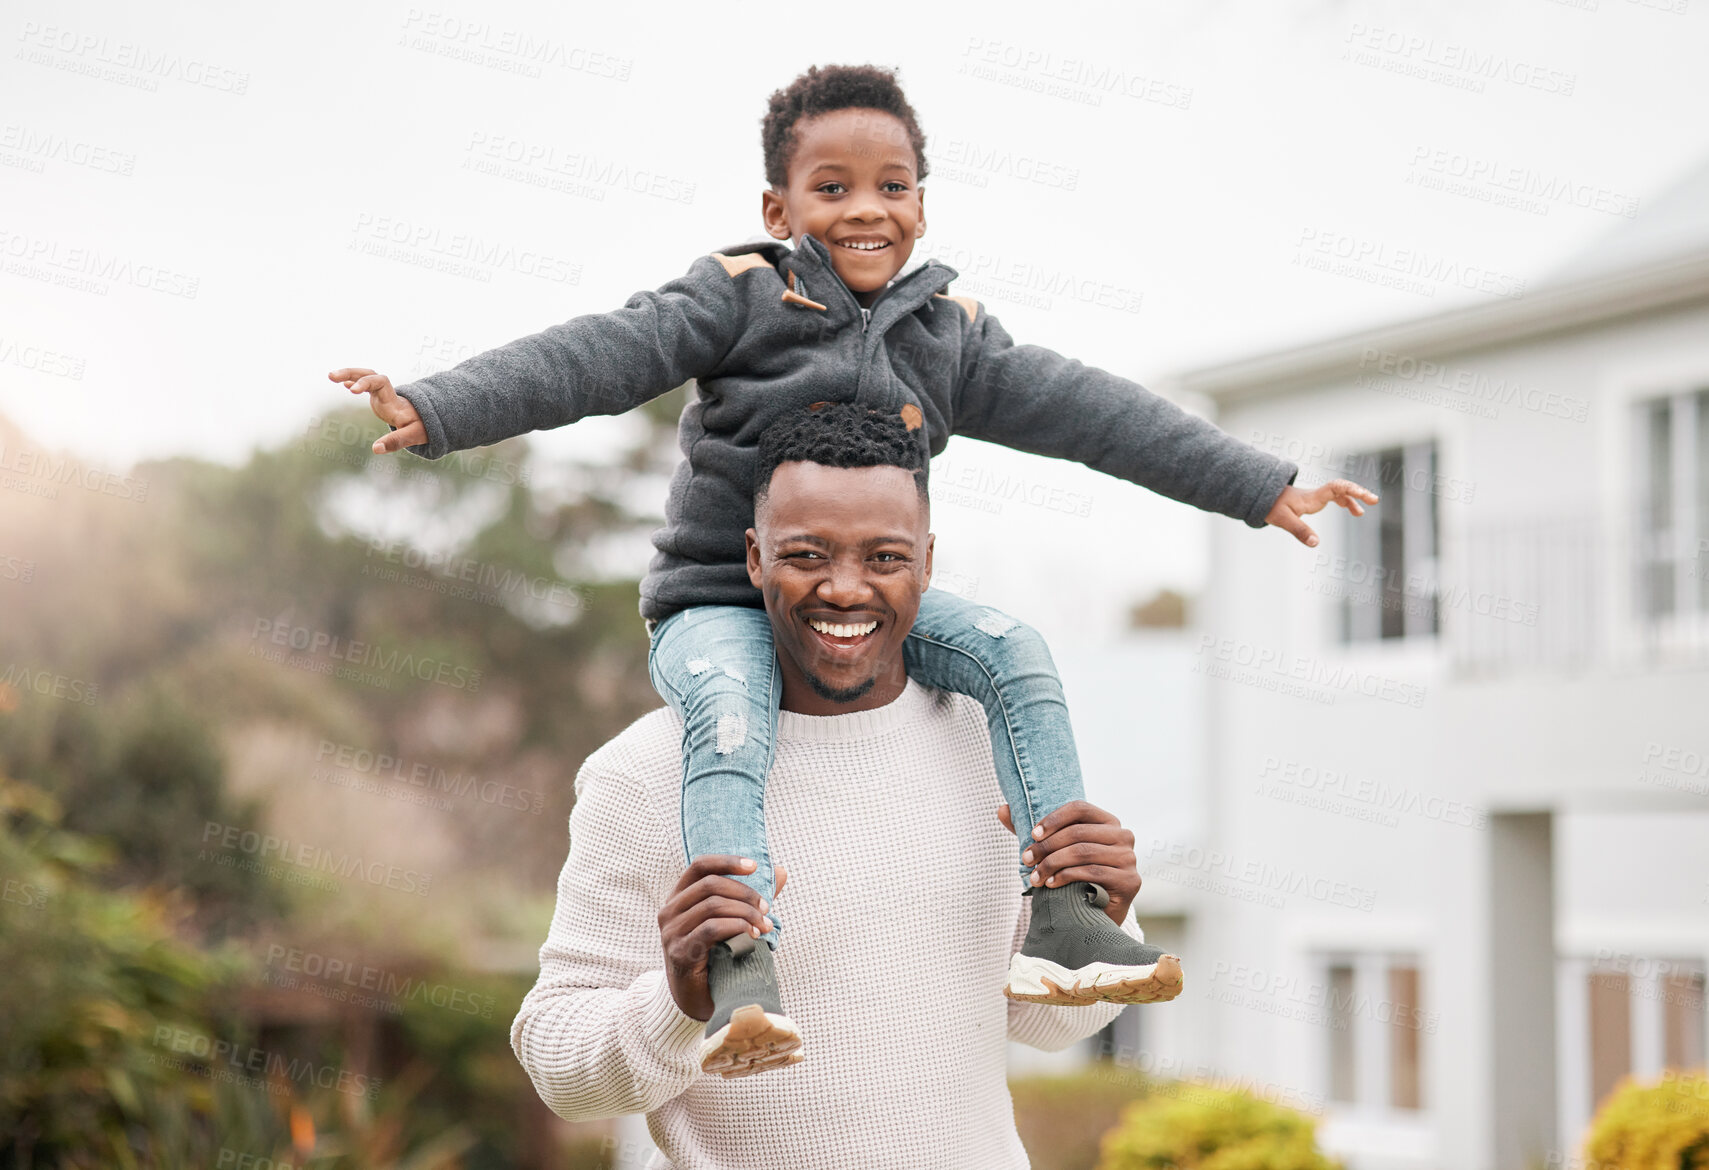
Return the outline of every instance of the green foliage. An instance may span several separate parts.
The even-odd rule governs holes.
[[[200,925],[219,934],[235,932],[285,910],[285,894],[250,870],[206,864],[197,858],[207,823],[253,825],[260,817],[255,803],[233,800],[226,791],[224,769],[212,725],[179,694],[157,681],[142,684],[111,705],[117,709],[101,716],[82,704],[38,704],[0,722],[0,771],[36,776],[61,810],[64,829],[108,841],[112,851],[102,874],[108,885],[154,886],[177,890],[187,897]]]
[[[0,1164],[74,1170],[187,1170],[218,1165],[222,1150],[302,1167],[347,1166],[371,1170],[450,1170],[476,1141],[473,1131],[450,1120],[423,1116],[415,1100],[432,1074],[433,1053],[379,1090],[376,1100],[271,1076],[232,1075],[227,1061],[201,1055],[190,1038],[225,1037],[242,1053],[256,1040],[235,1015],[232,994],[247,962],[234,947],[206,952],[178,937],[187,904],[148,893],[109,890],[98,880],[112,849],[63,828],[58,803],[41,790],[0,777],[0,968],[7,980],[0,1016]]]
[[[1709,1077],[1703,1072],[1677,1072],[1669,1069],[1656,1083],[1644,1084],[1629,1076],[1610,1094],[1589,1126],[1583,1154],[1588,1164],[1608,1170],[1709,1170]]]
[[[204,1086],[187,1086],[155,1040],[162,1028],[206,1028],[202,1005],[236,967],[229,957],[204,953],[176,938],[174,922],[180,908],[154,896],[109,892],[95,880],[111,851],[61,827],[58,803],[39,790],[0,777],[0,879],[6,895],[0,906],[0,970],[5,971],[6,989],[0,1007],[0,1147],[22,1164],[53,1166],[118,1166],[131,1164],[129,1129],[162,1124],[158,1102],[175,1096],[189,1113],[211,1115],[215,1104]]]
[[[1314,1121],[1292,1110],[1263,1101],[1247,1093],[1179,1082],[1159,1084],[1155,1096],[1127,1107],[1118,1126],[1105,1135],[1098,1170],[1338,1170],[1338,1164],[1316,1149]]]

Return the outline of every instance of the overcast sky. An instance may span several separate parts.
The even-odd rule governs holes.
[[[648,5],[311,3],[262,9],[209,4],[8,3],[0,25],[11,38],[0,96],[0,408],[35,439],[111,468],[178,451],[230,462],[296,434],[346,397],[324,371],[353,363],[408,379],[570,316],[609,309],[684,272],[697,255],[756,235],[762,172],[757,125],[768,95],[813,62],[896,65],[930,139],[925,250],[964,272],[953,291],[978,296],[1012,333],[1147,384],[1186,368],[1522,291],[1655,198],[1709,154],[1709,0],[1075,3],[889,7]],[[1075,492],[1088,516],[1009,504],[998,514],[939,504],[940,567],[1061,637],[1090,635],[1125,601],[1163,585],[1198,586],[1210,517],[1083,469],[958,442],[945,458]],[[1476,288],[1429,280],[1391,289],[1302,266],[1302,256],[1356,247],[1416,250],[1482,275]],[[608,450],[624,423],[597,419],[541,437],[547,452]],[[467,259],[469,242],[498,260]]]

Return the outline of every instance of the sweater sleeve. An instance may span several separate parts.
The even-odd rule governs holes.
[[[413,453],[434,460],[454,451],[492,444],[530,431],[563,426],[590,415],[622,413],[717,368],[738,337],[745,317],[744,282],[762,278],[754,274],[731,275],[712,254],[698,258],[687,273],[654,291],[638,291],[619,311],[581,316],[468,358],[452,368],[396,388],[417,409],[426,430],[428,442],[406,448]]]
[[[1010,1001],[1008,1007],[1008,1035],[1011,1040],[1045,1051],[1060,1051],[1095,1034],[1115,1019],[1126,1005],[1105,1003],[1082,1006],[1068,1006]],[[1030,920],[1032,900],[1023,896],[1011,948],[1011,955],[1019,951],[1024,942]],[[1143,933],[1131,912],[1121,929],[1142,942]]]
[[[559,879],[555,915],[540,954],[541,974],[511,1023],[511,1046],[546,1105],[566,1120],[584,1120],[654,1110],[686,1089],[701,1074],[697,1057],[704,1024],[681,1012],[665,979],[657,919],[661,883],[670,874],[669,837],[643,790],[630,778],[583,768],[570,820],[570,849]]]
[[[1036,345],[1015,345],[1000,323],[980,304],[975,318],[965,324],[962,363],[954,407],[953,432],[1041,455],[1071,459],[1183,503],[1238,519],[1255,528],[1262,528],[1283,487],[1293,482],[1299,466],[1245,443],[1138,384]]]

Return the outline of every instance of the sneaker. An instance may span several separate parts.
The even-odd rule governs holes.
[[[745,1076],[802,1061],[800,1034],[791,1020],[782,1012],[772,948],[743,933],[714,945],[708,959],[708,980],[715,1011],[708,1022],[701,1051],[701,1070],[727,1078]]]
[[[1183,978],[1179,958],[1129,936],[1104,913],[1110,897],[1101,884],[1073,881],[1063,887],[1030,887],[1024,894],[1032,898],[1032,914],[1026,939],[1012,959],[1004,994],[1011,999],[1062,1005],[1085,1005],[1098,1002],[1149,1003],[1169,1001],[1181,993]]]

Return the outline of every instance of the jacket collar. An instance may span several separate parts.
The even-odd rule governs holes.
[[[783,274],[785,261],[808,285],[808,295],[832,308],[840,316],[844,311],[859,317],[859,306],[833,267],[827,246],[814,237],[804,235],[794,249],[777,240],[752,241],[723,250],[725,254],[760,252]],[[934,258],[909,265],[892,280],[872,308],[872,324],[882,326],[920,308],[958,276],[955,269]]]

